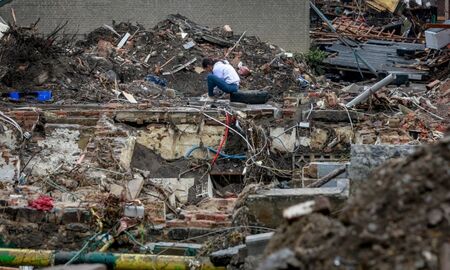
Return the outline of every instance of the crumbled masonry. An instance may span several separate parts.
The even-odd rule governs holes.
[[[50,35],[40,35],[38,21],[29,27],[8,21],[0,46],[0,268],[29,265],[37,267],[100,264],[79,267],[93,269],[258,269],[265,270],[298,269],[418,269],[442,270],[450,268],[450,132],[450,45],[437,47],[438,33],[430,46],[430,30],[442,19],[433,5],[399,1],[320,1],[311,4],[311,52],[290,52],[245,33],[233,33],[233,24],[212,28],[194,22],[180,14],[170,15],[151,29],[136,23],[118,22],[102,25],[79,39],[65,35],[63,23]],[[239,73],[241,81],[239,94],[226,94],[217,89],[213,101],[205,101],[207,86],[202,61],[206,57],[227,60]]]

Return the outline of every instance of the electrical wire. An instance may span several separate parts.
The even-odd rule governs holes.
[[[24,136],[24,134],[22,129],[18,123],[11,118],[6,115],[2,112],[0,110],[0,118],[7,123],[8,123],[17,129],[20,133],[22,139]]]
[[[226,111],[226,127],[225,131],[218,148],[216,154],[211,162],[211,166],[214,166],[215,163],[220,154],[220,152],[222,148],[227,140],[229,131],[230,119],[230,117],[228,113]]]
[[[88,240],[80,250],[63,266],[67,266],[69,265],[73,262],[78,259],[78,258],[82,253],[83,252],[87,249],[90,244],[99,234],[100,233],[96,233],[90,238]]]

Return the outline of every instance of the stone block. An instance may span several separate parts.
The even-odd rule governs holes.
[[[246,237],[245,242],[247,247],[248,255],[251,256],[256,256],[264,253],[264,251],[270,240],[274,234],[273,232],[269,232],[271,233],[267,233],[252,235],[250,235]]]
[[[89,211],[85,209],[72,208],[70,209],[61,209],[57,212],[59,212],[61,216],[61,223],[63,224],[78,223],[86,223],[90,222],[91,218],[91,215]]]
[[[348,199],[350,190],[350,181],[347,179],[338,179],[336,187],[305,188],[287,189],[275,189],[259,191],[255,194],[249,195],[245,201],[245,205],[249,208],[249,215],[255,218],[256,224],[254,224],[274,228],[278,227],[283,219],[282,214],[284,209],[302,202],[313,200],[318,196],[322,196],[327,198],[331,201],[332,209],[337,209],[343,205]]]
[[[413,153],[417,148],[417,146],[409,145],[351,145],[351,157],[349,169],[349,177],[353,183],[354,182],[363,181],[367,179],[372,171],[379,166],[387,161],[391,159],[397,158],[401,158],[409,155]]]
[[[230,264],[231,261],[233,257],[238,255],[241,248],[242,249],[243,249],[247,246],[243,245],[240,245],[217,251],[212,253],[209,257],[212,263],[216,266],[221,266],[225,267]]]

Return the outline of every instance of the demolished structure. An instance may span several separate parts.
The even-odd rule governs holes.
[[[408,37],[368,25],[355,27],[348,17],[339,16],[331,23],[333,31],[321,24],[310,33],[327,54],[318,63],[326,75],[318,74],[312,54],[295,54],[242,33],[233,33],[231,26],[213,29],[198,24],[180,15],[172,15],[151,29],[129,23],[103,25],[79,41],[61,35],[63,24],[47,37],[38,33],[38,21],[28,28],[10,24],[0,40],[0,90],[2,94],[0,120],[0,266],[32,265],[40,268],[56,264],[105,263],[109,268],[122,269],[257,269],[262,254],[269,256],[260,269],[329,269],[333,266],[380,268],[401,265],[408,269],[420,262],[381,253],[384,247],[391,252],[402,252],[433,233],[430,250],[405,252],[415,257],[423,254],[419,269],[438,269],[438,254],[448,236],[449,214],[444,204],[448,171],[448,122],[450,110],[449,48],[429,49],[421,37]],[[241,74],[241,87],[248,96],[247,102],[235,102],[226,95],[211,104],[198,98],[206,92],[205,74],[200,64],[203,57],[226,58],[237,69],[244,67],[249,71]],[[423,144],[435,144],[383,171],[369,178],[369,172],[389,159],[410,155]],[[394,226],[413,226],[413,210],[406,205],[417,196],[432,208],[419,208],[417,227],[408,231]],[[270,100],[263,103],[252,99],[259,93],[269,93]],[[393,237],[403,246],[385,245]],[[401,240],[416,233],[422,238]],[[333,217],[321,216],[315,212],[332,213]],[[385,220],[383,214],[401,222]],[[397,213],[402,206],[407,215]],[[346,242],[337,254],[332,252]],[[303,211],[316,213],[305,217]],[[350,75],[353,80],[341,82]]]

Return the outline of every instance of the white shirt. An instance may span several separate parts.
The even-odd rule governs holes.
[[[224,79],[226,83],[231,84],[235,84],[239,85],[240,81],[240,78],[234,67],[229,64],[227,60],[221,60],[214,64],[213,70],[213,74],[217,76],[222,79]]]

